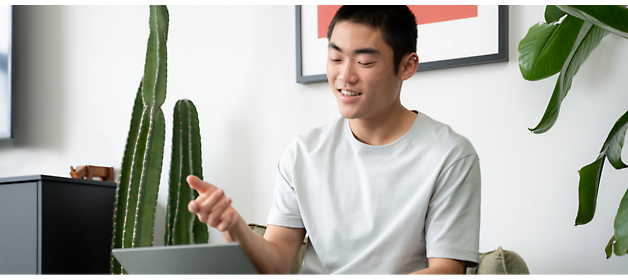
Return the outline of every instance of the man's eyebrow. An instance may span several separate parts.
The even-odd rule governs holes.
[[[354,54],[379,54],[381,53],[377,50],[372,48],[364,48],[360,49],[354,50]]]
[[[372,48],[364,48],[360,49],[357,49],[352,52],[355,54],[375,54],[379,55],[380,53],[381,52],[377,50]],[[336,45],[332,43],[329,43],[329,47],[338,51],[338,52],[342,53],[342,49]]]

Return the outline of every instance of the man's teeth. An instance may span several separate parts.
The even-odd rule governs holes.
[[[363,93],[354,92],[343,90],[341,90],[341,93],[344,95],[349,96],[353,96],[360,95]]]

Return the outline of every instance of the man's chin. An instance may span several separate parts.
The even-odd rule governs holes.
[[[347,119],[355,119],[359,118],[359,115],[355,112],[344,112],[340,111],[341,116]]]

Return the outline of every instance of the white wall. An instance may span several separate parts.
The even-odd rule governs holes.
[[[611,273],[628,273],[625,256],[605,260],[604,249],[613,232],[613,222],[619,202],[626,189],[628,173],[616,171],[606,163],[601,185],[596,216],[589,225],[574,227],[577,204],[578,170],[595,159],[612,125],[628,108],[626,69],[628,41],[610,34],[581,68],[564,103],[557,125],[545,135],[534,135],[527,131],[540,120],[553,89],[555,77],[539,82],[526,82],[520,75],[517,62],[517,45],[532,24],[543,20],[544,6],[510,6],[510,62],[418,73],[403,85],[402,102],[409,108],[422,111],[469,138],[480,155],[483,181],[480,251],[493,250],[499,246],[520,253],[534,274]],[[163,109],[166,116],[167,136],[155,233],[155,245],[163,244],[173,107],[177,99],[190,98],[198,108],[202,133],[204,177],[224,189],[246,221],[264,224],[271,205],[276,163],[287,144],[298,134],[326,123],[338,116],[336,105],[326,83],[300,85],[295,82],[294,6],[170,6],[168,93]],[[14,60],[15,140],[0,142],[0,177],[41,174],[69,177],[69,167],[86,164],[119,167],[126,139],[134,96],[142,74],[148,33],[148,8],[144,6],[28,6],[15,8],[15,55]],[[211,241],[216,242],[222,238],[212,230]]]

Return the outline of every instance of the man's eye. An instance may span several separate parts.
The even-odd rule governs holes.
[[[332,62],[340,62],[340,59],[331,59]]]
[[[365,66],[371,65],[375,62],[362,63],[364,62],[359,62],[359,64]]]

